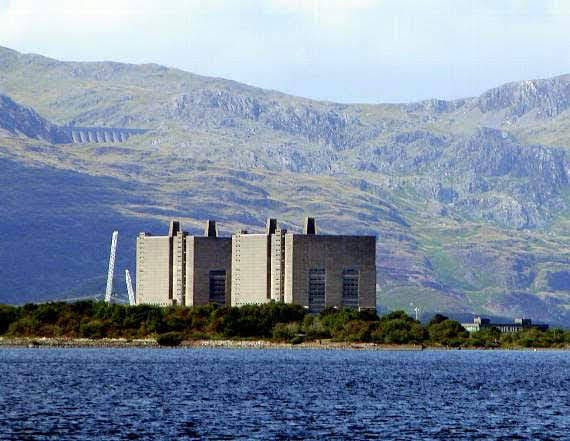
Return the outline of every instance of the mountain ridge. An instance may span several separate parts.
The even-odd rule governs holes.
[[[343,104],[315,101],[154,65],[115,65],[49,61],[19,54],[8,65],[0,48],[0,92],[36,110],[51,123],[111,127],[148,127],[150,131],[120,144],[57,145],[47,141],[0,136],[0,161],[11,161],[25,170],[32,165],[59,177],[66,189],[67,170],[108,185],[130,189],[114,191],[115,199],[101,200],[94,191],[87,201],[71,195],[70,205],[106,212],[106,225],[124,226],[135,237],[134,224],[162,225],[171,217],[180,217],[191,230],[198,231],[202,219],[215,216],[228,230],[261,227],[265,217],[278,217],[286,227],[296,229],[305,213],[316,215],[323,231],[379,234],[378,266],[379,302],[382,308],[408,307],[411,302],[427,311],[446,311],[453,314],[528,315],[557,323],[570,323],[570,287],[565,283],[570,274],[569,203],[570,89],[570,75],[559,76],[536,87],[500,85],[501,91],[455,101],[431,100],[407,104]],[[86,242],[87,257],[103,268],[108,238],[101,232]],[[105,276],[76,265],[77,274],[92,274],[92,286],[103,286]],[[133,250],[130,243],[123,263],[133,268]],[[85,294],[74,281],[69,293]],[[482,112],[477,101],[485,95],[486,111]],[[0,297],[11,288],[8,281],[0,289]],[[59,232],[52,240],[68,242]],[[15,268],[7,279],[19,277]],[[14,186],[8,182],[4,198]],[[87,230],[93,222],[82,218]]]

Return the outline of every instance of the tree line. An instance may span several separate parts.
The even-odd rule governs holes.
[[[350,309],[327,309],[319,314],[309,314],[302,306],[277,303],[236,307],[221,307],[214,305],[187,307],[161,307],[150,305],[131,306],[86,300],[72,303],[58,302],[18,306],[0,305],[0,335],[7,337],[89,338],[93,339],[110,338],[156,338],[159,344],[175,346],[184,340],[209,339],[264,339],[283,342],[298,343],[325,339],[342,342],[366,342],[391,345],[411,344],[429,346],[502,348],[521,347],[566,347],[570,345],[570,330],[552,329],[545,331],[530,329],[511,334],[502,334],[495,328],[488,328],[470,334],[456,321],[438,314],[424,325],[400,310],[379,317],[374,311],[358,311]]]

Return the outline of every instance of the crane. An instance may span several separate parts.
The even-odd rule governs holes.
[[[129,301],[129,305],[135,305],[135,293],[133,289],[132,282],[132,281],[129,270],[125,270],[125,278],[126,282]]]
[[[118,235],[118,231],[113,231],[109,261],[107,281],[105,296],[105,302],[110,303],[111,299],[113,287],[113,281],[115,261]]]

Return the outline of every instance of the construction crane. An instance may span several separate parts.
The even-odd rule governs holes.
[[[115,261],[118,235],[118,231],[113,231],[109,262],[106,290],[105,297],[105,302],[110,302],[112,294],[113,286],[113,281]]]
[[[129,270],[125,270],[125,278],[126,282],[129,301],[130,306],[131,305],[135,305],[135,293],[133,289],[132,282],[132,281]]]

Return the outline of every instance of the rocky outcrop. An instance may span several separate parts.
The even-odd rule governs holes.
[[[532,228],[545,226],[567,203],[564,195],[569,189],[569,155],[565,150],[535,145],[523,145],[505,131],[488,128],[478,128],[470,136],[455,136],[443,135],[421,130],[400,133],[392,138],[391,142],[375,147],[358,149],[358,153],[352,164],[356,169],[393,176],[392,181],[402,189],[410,188],[423,198],[435,201],[471,217],[477,217],[508,228]]]
[[[475,104],[484,113],[503,110],[512,118],[519,118],[531,111],[535,111],[537,116],[543,118],[553,117],[570,108],[570,75],[567,75],[549,79],[533,80],[511,83],[489,90],[479,97]]]
[[[35,110],[30,107],[20,105],[7,96],[0,94],[0,128],[11,135],[41,140],[54,144],[111,143],[119,143],[127,141],[131,136],[143,134],[148,130],[142,129],[95,127],[57,126],[42,118]]]
[[[190,94],[184,94],[174,97],[170,105],[170,114],[195,126],[203,126],[209,122],[221,126],[233,126],[237,123],[230,118],[238,118],[254,121],[272,130],[301,136],[312,142],[320,143],[340,149],[352,147],[377,135],[378,129],[373,126],[366,126],[357,118],[342,111],[343,106],[325,106],[315,103],[303,103],[287,104],[265,96],[253,97],[241,94],[228,89],[216,90],[207,89]]]
[[[57,126],[52,124],[41,116],[30,107],[19,105],[6,95],[0,95],[0,128],[9,134],[16,136],[23,136],[29,138],[41,140],[52,143],[67,143],[71,142],[71,138],[61,131]]]

